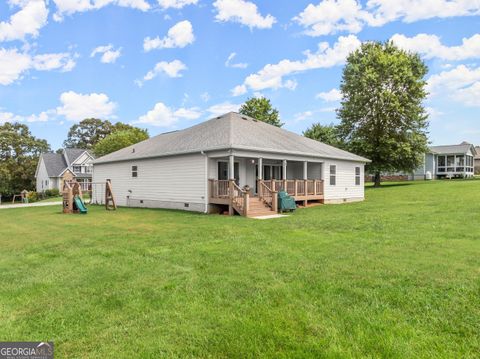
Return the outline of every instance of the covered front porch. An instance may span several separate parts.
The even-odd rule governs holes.
[[[323,174],[323,163],[319,161],[304,161],[293,159],[285,159],[228,155],[209,159],[209,204],[228,206],[230,215],[236,212],[242,215],[251,217],[276,213],[278,208],[277,197],[278,192],[282,190],[288,193],[296,201],[306,206],[309,201],[323,202],[324,197]]]

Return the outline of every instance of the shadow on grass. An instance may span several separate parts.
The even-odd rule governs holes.
[[[382,183],[380,187],[374,187],[373,183],[366,184],[365,189],[368,190],[380,189],[385,188],[398,187],[405,186],[409,186],[414,184],[413,180],[412,182],[386,182]]]

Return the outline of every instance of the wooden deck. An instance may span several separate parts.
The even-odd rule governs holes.
[[[209,204],[229,205],[229,212],[232,216],[235,211],[241,215],[249,217],[261,216],[278,212],[277,195],[279,191],[284,190],[297,202],[301,202],[305,207],[309,201],[318,201],[322,202],[324,198],[324,187],[323,180],[258,180],[257,187],[258,192],[255,196],[250,188],[241,188],[236,184],[234,180],[219,180],[209,179]]]

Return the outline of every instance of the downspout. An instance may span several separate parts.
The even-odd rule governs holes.
[[[205,205],[204,209],[204,213],[207,214],[208,212],[208,158],[209,158],[207,154],[202,150],[201,152],[200,150],[200,154],[204,156],[205,160],[205,166],[204,168],[205,172],[204,191],[205,189],[204,196],[204,205]]]

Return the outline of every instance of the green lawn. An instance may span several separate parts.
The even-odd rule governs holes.
[[[159,210],[129,209],[108,212],[102,207],[90,206],[88,215],[63,215],[59,206],[5,210],[0,212],[0,341],[54,340],[58,358],[254,357],[316,357],[453,358],[478,357],[480,350],[480,181],[437,181],[387,185],[379,189],[367,189],[367,200],[362,203],[322,206],[299,210],[291,217],[265,221],[250,219]]]

